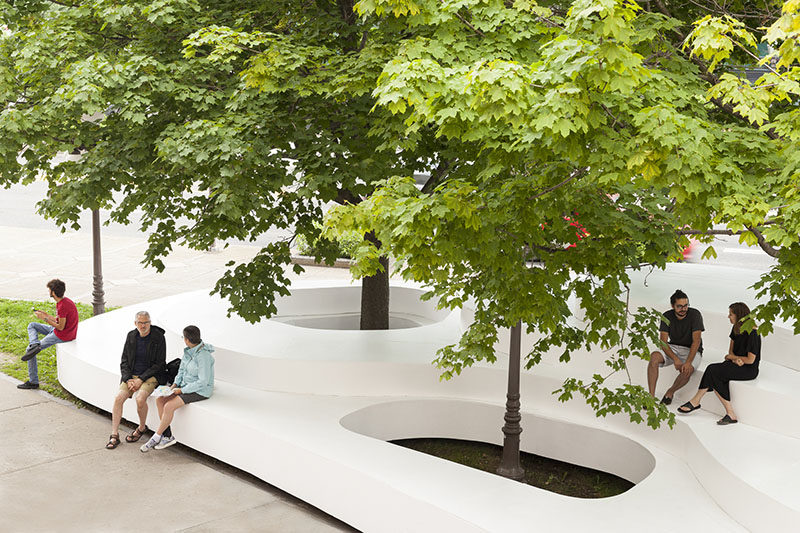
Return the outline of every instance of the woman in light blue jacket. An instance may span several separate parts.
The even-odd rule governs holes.
[[[208,399],[212,395],[214,380],[214,369],[213,346],[202,341],[199,330],[196,326],[190,325],[183,329],[183,338],[186,346],[175,382],[171,387],[174,393],[169,396],[155,398],[160,418],[160,424],[152,438],[139,449],[143,452],[147,452],[153,449],[162,449],[168,447],[177,442],[169,427],[175,411],[187,404]]]

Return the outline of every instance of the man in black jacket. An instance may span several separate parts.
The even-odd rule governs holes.
[[[152,326],[149,312],[141,311],[136,314],[135,321],[136,328],[128,333],[124,346],[120,363],[121,377],[120,389],[115,399],[112,414],[112,431],[106,449],[115,449],[120,443],[119,430],[124,402],[135,394],[139,419],[139,427],[130,435],[126,436],[125,440],[130,443],[137,442],[147,429],[146,422],[148,410],[147,399],[162,379],[166,355],[166,346],[163,329],[157,326]]]

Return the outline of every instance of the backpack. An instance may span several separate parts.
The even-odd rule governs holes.
[[[173,384],[176,377],[180,368],[181,358],[175,358],[166,364],[164,369],[164,373],[165,379],[167,384]]]

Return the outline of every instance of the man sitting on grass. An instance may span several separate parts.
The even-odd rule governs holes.
[[[30,322],[27,328],[29,339],[29,345],[25,353],[22,357],[22,361],[27,361],[29,377],[28,381],[17,386],[20,389],[39,389],[37,353],[55,344],[75,340],[79,319],[77,308],[73,301],[65,297],[65,283],[58,279],[53,279],[47,283],[49,294],[56,302],[57,316],[53,316],[43,311],[34,309],[34,315],[46,323]],[[39,335],[44,335],[40,342]]]

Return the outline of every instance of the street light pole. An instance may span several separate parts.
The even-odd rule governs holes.
[[[105,312],[105,308],[103,284],[100,236],[100,222],[99,209],[92,209],[92,216],[93,257],[93,299],[92,303],[94,316]]]
[[[504,417],[505,423],[502,429],[504,435],[503,454],[500,466],[496,472],[500,475],[518,481],[522,480],[524,476],[524,470],[520,463],[520,435],[522,431],[520,424],[521,419],[520,410],[520,356],[521,334],[521,320],[510,329],[510,342],[506,412]]]

